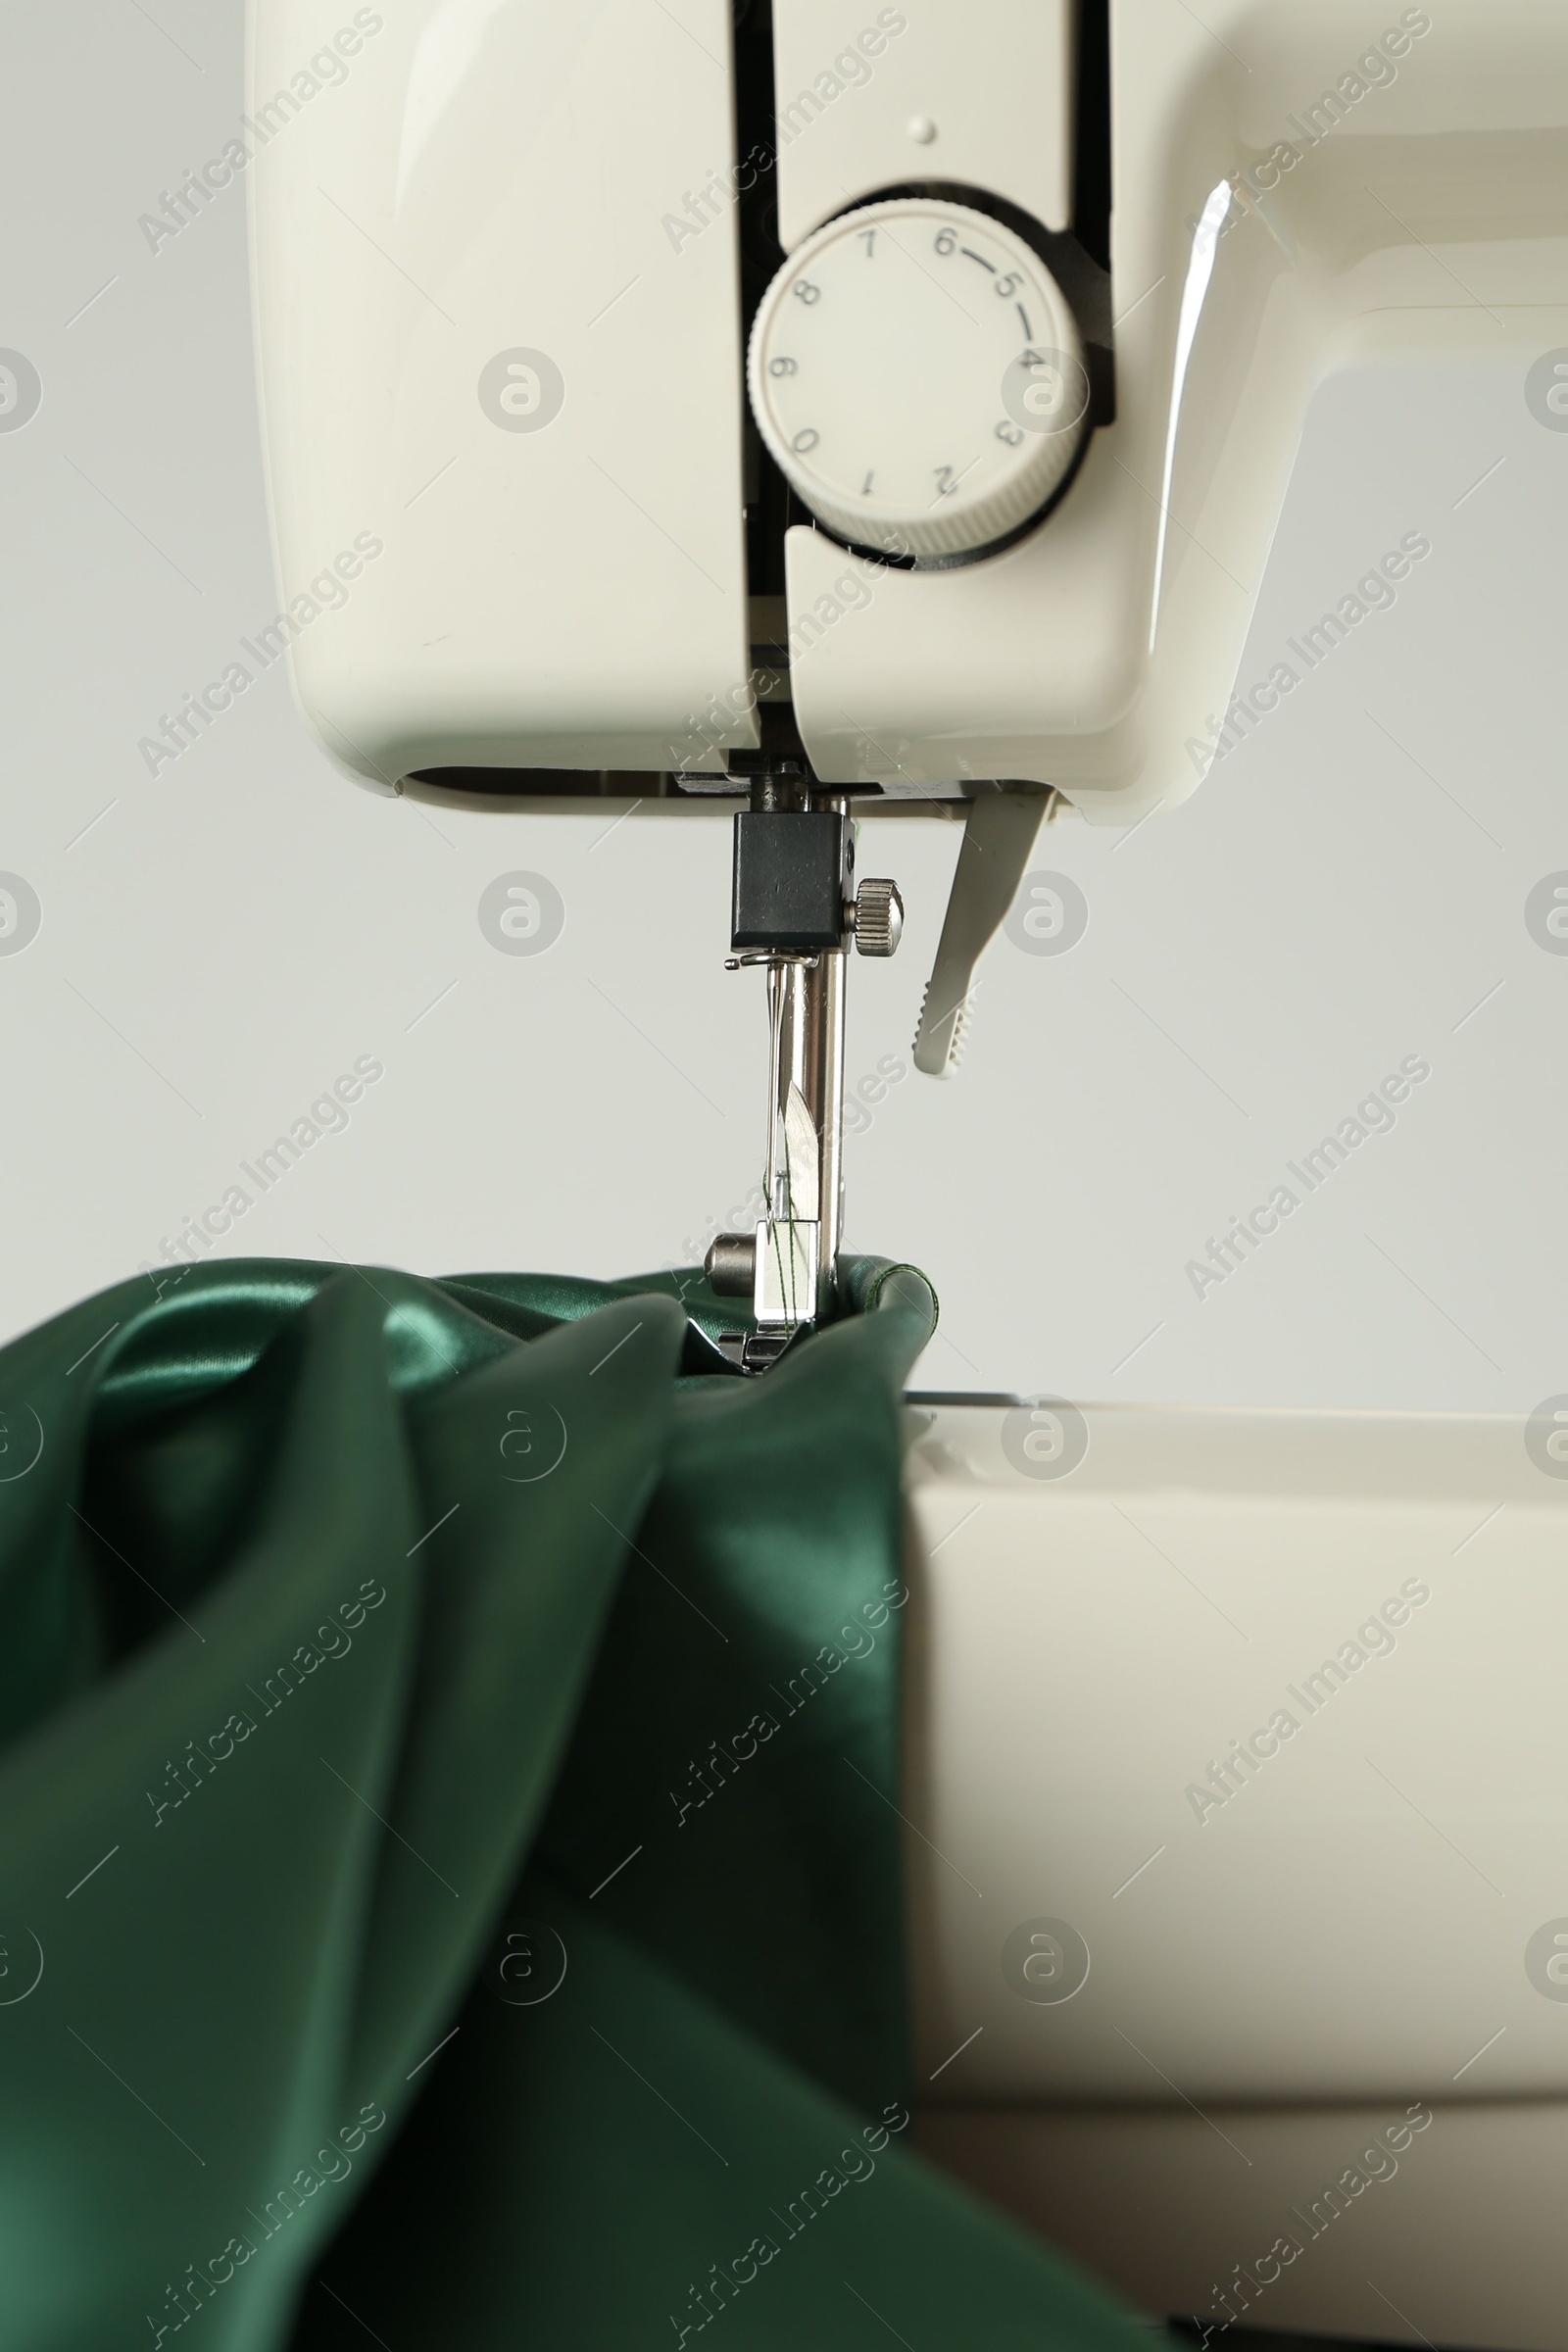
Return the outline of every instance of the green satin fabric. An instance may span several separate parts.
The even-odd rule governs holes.
[[[735,2349],[879,2343],[1132,2347],[1135,2335],[1106,2300],[909,2155],[896,1736],[902,1610],[899,1391],[935,1319],[930,1291],[908,1270],[857,1262],[851,1313],[756,1383],[734,1378],[710,1344],[727,1315],[694,1275],[611,1285],[508,1275],[433,1283],[391,1272],[245,1260],[121,1286],[0,1352],[0,2337],[9,2352],[83,2352],[178,2340],[219,2352],[680,2344],[715,2327]]]

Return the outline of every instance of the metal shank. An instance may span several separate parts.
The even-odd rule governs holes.
[[[758,1298],[787,1305],[789,1321],[823,1320],[833,1313],[836,1296],[836,1265],[842,1227],[843,1054],[845,1007],[845,952],[825,949],[813,960],[775,960],[768,964],[770,1042],[768,1140],[765,1184],[764,1233],[759,1236]],[[805,1258],[811,1246],[792,1229],[814,1227],[814,1265],[808,1274]]]

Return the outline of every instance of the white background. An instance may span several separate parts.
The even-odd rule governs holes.
[[[103,0],[91,10],[9,11],[0,342],[29,356],[45,385],[38,416],[0,441],[4,535],[0,861],[40,895],[41,933],[0,965],[5,1337],[137,1268],[363,1054],[387,1075],[238,1225],[227,1250],[376,1260],[432,1272],[518,1266],[617,1274],[681,1259],[745,1199],[760,1159],[764,1038],[759,976],[725,974],[729,828],[724,814],[478,815],[378,801],[346,785],[311,746],[277,667],[156,780],[136,745],[274,612],[252,380],[242,184],[154,256],[136,220],[234,131],[242,98],[240,0]],[[1535,422],[1516,363],[1336,379],[1316,403],[1242,672],[1249,683],[1408,530],[1425,531],[1434,553],[1181,808],[1125,837],[1058,824],[1035,860],[1076,876],[1093,909],[1087,938],[1059,959],[992,949],[964,1070],[951,1085],[906,1075],[849,1149],[849,1242],[924,1266],[945,1310],[923,1385],[1233,1402],[1527,1409],[1568,1386],[1562,1250],[1567,962],[1537,948],[1522,921],[1530,886],[1568,861],[1562,789],[1568,438]],[[907,1052],[958,839],[955,827],[914,820],[865,827],[861,872],[896,871],[909,911],[898,961],[852,968],[850,1078]],[[1199,1301],[1183,1267],[1410,1054],[1431,1061],[1430,1082],[1234,1277]],[[483,886],[516,867],[548,874],[567,905],[564,936],[538,959],[498,955],[475,921]]]

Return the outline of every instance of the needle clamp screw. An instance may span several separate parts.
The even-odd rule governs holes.
[[[902,935],[905,908],[895,881],[885,878],[868,878],[860,884],[854,902],[846,910],[847,928],[853,931],[857,952],[866,956],[889,957],[896,952]]]

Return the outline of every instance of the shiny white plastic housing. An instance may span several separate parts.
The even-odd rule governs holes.
[[[1215,2286],[1247,2261],[1257,2327],[1360,2341],[1393,2337],[1381,2294],[1430,2342],[1552,2352],[1563,2343],[1562,2181],[1568,2152],[1568,1748],[1561,1736],[1561,1661],[1568,1648],[1568,1493],[1552,1416],[1298,1412],[1040,1400],[930,1410],[909,1453],[904,1792],[916,2059],[931,2151],[1150,2311],[1224,2315]],[[1437,2123],[1387,2181],[1324,2207],[1313,2200],[1418,2100]],[[1304,2259],[1266,2269],[1255,2260],[1283,2230]]]
[[[336,0],[251,0],[251,184],[259,358],[281,612],[301,704],[327,748],[368,780],[439,765],[722,770],[727,750],[757,745],[745,556],[737,207],[776,166],[782,233],[792,260],[828,215],[912,181],[985,191],[1066,227],[1076,96],[1068,10],[1054,0],[921,0],[920,9],[775,0],[776,135],[735,158],[731,8],[722,1],[412,0],[349,10]],[[1528,369],[1568,343],[1568,50],[1561,0],[1452,0],[1367,15],[1362,0],[1110,0],[1111,285],[1115,405],[1046,521],[997,552],[948,568],[858,564],[869,594],[841,594],[850,558],[827,530],[794,528],[785,545],[792,699],[803,742],[821,780],[920,796],[998,776],[1056,785],[1090,816],[1119,825],[1197,787],[1224,737],[1240,662],[1309,400],[1332,370],[1379,357],[1426,365],[1501,354]]]
[[[515,0],[412,0],[361,10],[340,52],[341,0],[251,0],[249,110],[260,149],[250,167],[258,350],[283,634],[300,703],[326,749],[369,781],[446,765],[634,769],[723,768],[722,745],[753,745],[743,542],[741,341],[735,237],[728,0],[597,0],[592,9]],[[328,606],[309,591],[343,552],[356,572]],[[379,552],[357,564],[361,534]]]
[[[826,219],[888,188],[918,178],[984,187],[1055,231],[1069,226],[1072,196],[1076,0],[962,0],[962,4],[871,5],[869,0],[773,0],[779,234],[786,252]]]
[[[1426,367],[1506,356],[1523,380],[1540,356],[1568,345],[1568,32],[1560,0],[1460,0],[1369,13],[1362,0],[1213,0],[1195,11],[1160,0],[1110,0],[1113,208],[1110,244],[1116,420],[1096,428],[1075,478],[1044,525],[1002,553],[955,569],[863,568],[870,601],[812,641],[792,668],[796,716],[817,774],[834,783],[877,781],[894,796],[998,776],[1055,784],[1093,820],[1118,825],[1188,796],[1207,772],[1220,737],[1310,399],[1336,369],[1380,360]],[[825,535],[799,527],[787,541],[789,622],[808,634],[847,560]],[[926,13],[909,9],[899,71],[911,71]],[[834,119],[874,91],[839,100]],[[934,12],[956,23],[958,0]]]

